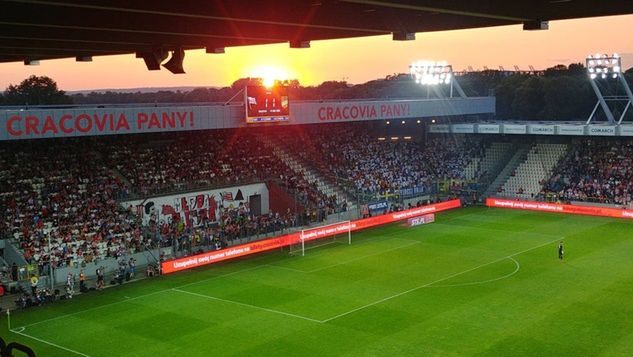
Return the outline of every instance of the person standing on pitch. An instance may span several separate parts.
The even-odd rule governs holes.
[[[561,260],[562,261],[564,257],[564,246],[562,241],[561,241],[558,246],[558,254],[559,260]]]

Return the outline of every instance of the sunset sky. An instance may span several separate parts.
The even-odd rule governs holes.
[[[590,53],[619,53],[623,58],[625,69],[633,66],[633,38],[631,34],[633,15],[550,22],[550,31],[523,31],[520,26],[514,26],[417,34],[417,41],[400,42],[392,41],[390,36],[385,36],[326,41],[312,41],[310,49],[289,49],[287,44],[233,48],[227,48],[226,53],[219,55],[206,54],[202,51],[187,51],[185,61],[186,75],[174,75],[165,70],[151,72],[146,70],[144,63],[133,55],[97,57],[90,63],[76,63],[74,59],[42,61],[40,66],[25,66],[21,63],[0,64],[0,90],[19,82],[30,75],[47,75],[56,80],[61,88],[68,91],[91,89],[182,86],[225,86],[242,77],[255,76],[263,66],[283,72],[290,78],[296,78],[304,85],[313,85],[328,80],[345,80],[352,83],[361,83],[395,73],[407,72],[409,63],[418,59],[447,60],[457,71],[471,66],[476,69],[484,67],[513,69],[514,64],[525,70],[531,65],[540,70],[561,63],[581,62]]]

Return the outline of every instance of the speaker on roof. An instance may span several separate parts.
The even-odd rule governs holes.
[[[162,66],[171,72],[175,74],[184,74],[185,72],[183,67],[183,63],[185,54],[184,49],[180,48],[172,52],[171,57],[168,62],[167,62]]]
[[[160,70],[160,66],[163,61],[167,58],[168,53],[162,49],[158,49],[151,52],[145,52],[137,53],[136,56],[138,58],[142,58],[144,61],[148,70],[152,71],[155,70]]]

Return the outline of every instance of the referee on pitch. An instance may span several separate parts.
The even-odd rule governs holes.
[[[563,241],[561,241],[558,246],[558,254],[559,260],[561,260],[562,261],[564,257],[564,248]]]

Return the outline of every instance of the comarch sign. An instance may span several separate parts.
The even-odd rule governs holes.
[[[557,134],[560,135],[574,135],[581,136],[585,135],[585,126],[583,125],[557,125]]]
[[[477,129],[478,133],[491,134],[499,134],[500,132],[500,125],[496,124],[478,124]]]
[[[591,136],[615,136],[615,126],[592,125],[591,125],[589,125],[588,128],[588,134]]]
[[[474,128],[474,124],[454,124],[453,126],[452,124],[451,132],[454,133],[458,133],[462,134],[467,133],[473,133],[475,132]]]
[[[630,126],[621,125],[620,127],[619,125],[619,135],[622,136],[633,136],[633,126],[628,125]]]
[[[516,124],[504,124],[503,127],[503,133],[506,134],[526,134],[527,130],[526,125]]]
[[[555,133],[555,126],[553,125],[539,125],[533,124],[528,126],[528,133],[531,134],[550,135],[554,135]]]
[[[450,126],[446,124],[437,124],[429,126],[429,132],[434,133],[449,133],[450,131]]]

